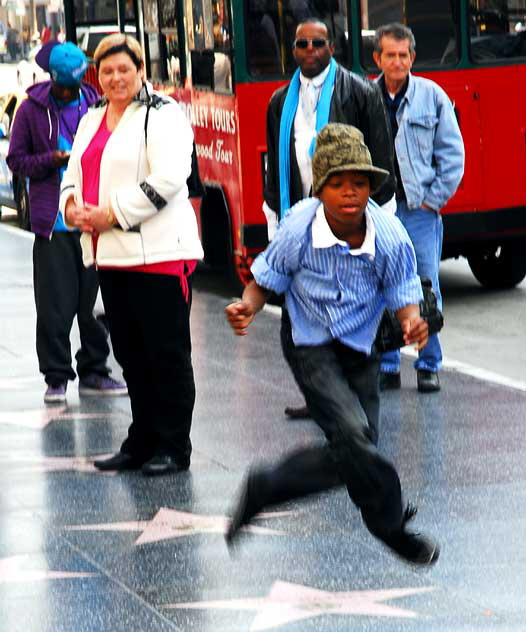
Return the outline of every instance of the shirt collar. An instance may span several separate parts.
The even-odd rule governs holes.
[[[349,253],[355,256],[365,254],[375,257],[375,229],[369,209],[366,207],[365,211],[366,225],[366,233],[363,243],[360,248],[351,249],[346,241],[339,240],[332,231],[327,221],[324,210],[323,204],[320,202],[314,219],[312,223],[312,244],[314,248],[328,248],[337,245],[341,245],[349,249]]]
[[[403,85],[399,91],[392,98],[387,89],[385,81],[385,75],[382,73],[378,79],[378,82],[384,94],[388,97],[390,101],[394,101],[398,99],[401,100],[406,94],[408,89],[410,77],[410,72],[405,80]]]
[[[319,88],[324,82],[329,72],[330,68],[330,63],[321,73],[316,76],[312,78],[307,78],[300,72],[299,79],[300,77],[300,82],[303,86],[308,85],[311,81],[315,88]]]

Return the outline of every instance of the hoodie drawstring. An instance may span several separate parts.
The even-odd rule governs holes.
[[[50,113],[49,108],[47,108],[47,112],[49,128],[49,140],[51,140],[52,136],[52,125]]]

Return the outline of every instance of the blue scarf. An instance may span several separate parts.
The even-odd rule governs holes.
[[[299,100],[300,84],[300,69],[298,68],[292,78],[284,103],[280,122],[279,143],[279,171],[280,193],[280,218],[282,218],[290,208],[290,140],[292,127],[295,117]],[[323,84],[316,112],[316,135],[328,123],[333,87],[336,75],[337,63],[331,58],[328,74]],[[310,146],[309,152],[312,158],[315,146],[315,137]]]

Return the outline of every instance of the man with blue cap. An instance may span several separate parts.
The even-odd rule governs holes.
[[[92,314],[98,290],[97,271],[93,268],[86,269],[82,263],[79,232],[68,230],[59,209],[60,182],[69,159],[69,155],[78,126],[88,107],[98,101],[98,94],[92,86],[81,81],[88,67],[86,56],[78,47],[69,42],[48,41],[37,54],[36,61],[51,76],[51,80],[35,84],[26,90],[28,97],[19,108],[13,125],[7,162],[11,170],[20,177],[29,178],[30,221],[35,238],[33,250],[34,289],[37,317],[36,346],[40,369],[48,386],[43,399],[49,403],[66,401],[67,381],[75,379],[76,374],[72,367],[70,336],[73,319],[77,316],[81,346],[75,357],[80,395],[121,395],[127,393],[126,386],[112,379],[107,364],[109,349],[105,330]]]

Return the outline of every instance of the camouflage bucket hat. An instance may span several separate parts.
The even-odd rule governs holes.
[[[389,176],[389,171],[373,166],[369,150],[365,144],[362,132],[353,126],[339,123],[328,123],[319,133],[316,140],[315,150],[312,161],[313,181],[313,193],[317,194],[321,189],[330,175],[336,172],[345,171],[357,171],[366,172],[370,178],[371,188],[371,193],[375,192]]]

